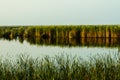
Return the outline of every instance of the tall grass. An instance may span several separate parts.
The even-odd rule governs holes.
[[[5,27],[0,27],[0,38],[4,38],[10,40],[17,39],[19,38],[22,43],[26,38],[27,40],[30,44],[39,44],[39,45],[43,44],[50,45],[50,44],[55,45],[68,45],[66,46],[72,45],[79,46],[84,45],[91,46],[95,45],[100,46],[119,46],[120,34],[120,25],[67,25],[57,25],[59,26],[52,25],[54,26],[50,25],[52,26],[17,26],[11,27],[13,26]]]
[[[0,60],[0,79],[3,80],[119,80],[120,78],[120,54],[115,54],[114,56],[109,55],[103,56],[105,55],[100,55],[93,57],[89,57],[89,60],[85,60],[79,57],[74,57],[67,55],[61,55],[53,57],[51,57],[47,56],[41,59],[37,58],[35,59],[30,57],[26,55],[22,55],[18,57],[15,61],[5,60]]]
[[[0,30],[0,37],[4,36],[6,37],[10,37],[11,34],[14,37],[18,36],[21,37],[21,36],[24,37],[41,37],[45,35],[49,37],[54,38],[54,37],[56,38],[60,37],[65,38],[73,38],[88,37],[100,37],[98,38],[103,37],[107,38],[118,37],[116,38],[120,37],[120,26],[118,25],[68,25],[70,26],[65,25],[63,26],[60,25],[56,26],[25,26],[11,27],[13,26],[9,27],[1,27]]]

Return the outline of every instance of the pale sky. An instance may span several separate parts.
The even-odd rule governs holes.
[[[68,24],[73,25],[90,24],[120,24],[120,0],[0,0],[0,25],[64,25]]]

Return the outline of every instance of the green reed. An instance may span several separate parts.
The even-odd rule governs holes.
[[[3,38],[8,40],[19,39],[19,40],[21,43],[25,40],[31,44],[35,44],[42,45],[42,44],[49,45],[57,45],[64,46],[62,45],[72,46],[70,45],[79,46],[110,46],[108,47],[115,46],[120,46],[119,43],[120,45],[119,39],[120,41],[120,25],[51,25],[47,26],[6,26],[0,27],[0,38]]]
[[[1,25],[0,32],[0,37],[7,37],[14,38],[18,36],[19,37],[42,37],[44,35],[48,35],[50,38],[52,34],[55,37],[65,37],[63,38],[70,37],[74,37],[72,38],[77,37],[120,37],[119,32],[120,34],[120,26],[118,25],[50,25],[48,26],[11,26],[7,27],[9,26],[5,27],[4,26],[2,27]],[[58,34],[56,33],[62,33],[60,34],[56,35]],[[70,34],[72,35],[74,36],[70,36]]]
[[[52,57],[46,56],[45,57],[41,59],[37,58],[32,58],[26,55],[22,55],[18,56],[18,57],[15,61],[5,60],[0,59],[0,79],[3,80],[116,80],[120,79],[120,54],[118,53],[119,54],[114,54],[114,56],[108,55],[98,55],[93,57],[89,57],[89,60],[85,60],[80,57],[73,57],[69,55],[61,55]]]

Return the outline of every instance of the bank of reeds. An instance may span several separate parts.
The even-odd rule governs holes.
[[[19,38],[22,43],[23,41],[23,40],[27,39],[27,41],[31,44],[48,44],[59,45],[86,45],[91,46],[91,44],[93,45],[97,45],[102,46],[100,45],[107,46],[119,46],[120,34],[120,25],[67,25],[62,25],[58,26],[52,25],[54,26],[50,25],[52,26],[17,26],[11,27],[13,26],[5,27],[0,27],[0,38],[4,38],[10,40],[14,39],[18,39]]]
[[[28,56],[24,55],[19,56],[14,62],[9,60],[3,60],[3,62],[1,58],[0,63],[0,79],[3,80],[119,80],[120,78],[120,54],[115,54],[114,56],[108,55],[100,55],[93,57],[89,58],[89,60],[83,60],[82,58],[78,57],[73,57],[68,55],[64,55],[52,57],[47,56],[42,59],[36,58],[38,59],[34,59]]]
[[[59,25],[57,26],[25,26],[9,27],[1,27],[0,30],[0,37],[12,37],[10,38],[14,37],[13,38],[17,36],[22,37],[40,37],[45,38],[49,37],[53,39],[58,37],[67,38],[78,38],[85,37],[83,38],[95,37],[102,38],[100,37],[109,38],[116,38],[120,37],[120,26],[118,25],[70,25],[66,26],[68,25],[61,26],[63,25],[59,26]]]

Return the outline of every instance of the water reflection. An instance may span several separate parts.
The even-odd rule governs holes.
[[[74,38],[47,38],[31,37],[26,38],[22,37],[18,37],[14,38],[1,38],[0,41],[0,49],[1,55],[5,56],[6,58],[6,54],[8,57],[8,55],[13,57],[14,56],[19,54],[24,53],[36,58],[37,57],[42,57],[46,55],[52,56],[56,55],[63,53],[72,55],[76,56],[74,55],[81,56],[83,58],[85,58],[92,55],[99,54],[111,54],[120,52],[120,47],[119,49],[120,45],[119,38],[78,38],[80,39]]]
[[[10,40],[10,41],[3,39],[1,39],[0,42],[0,50],[1,54],[3,57],[8,59],[7,55],[8,57],[9,55],[10,59],[16,58],[15,56],[20,54],[22,53],[27,54],[33,57],[33,58],[40,57],[42,58],[43,57],[46,55],[52,56],[60,54],[68,54],[74,56],[81,56],[83,58],[87,59],[88,56],[90,56],[98,54],[109,54],[118,53],[119,49],[118,47],[101,47],[97,46],[99,47],[95,47],[89,46],[91,47],[75,46],[70,46],[72,47],[66,46],[61,46],[63,47],[59,46],[43,45],[32,45],[25,40],[21,41],[23,42],[21,44],[19,40],[23,40],[22,39],[16,40]]]
[[[10,41],[11,40],[16,39],[14,40],[18,39],[20,43],[23,43],[24,39],[25,40],[32,45],[47,45],[62,46],[70,46],[68,47],[75,46],[95,46],[104,47],[102,46],[109,47],[119,47],[120,45],[120,38],[47,38],[33,37],[23,38],[25,37],[21,37],[17,38],[4,38]]]

